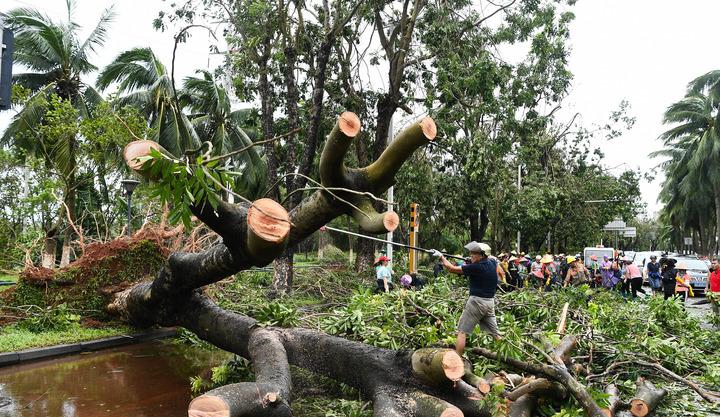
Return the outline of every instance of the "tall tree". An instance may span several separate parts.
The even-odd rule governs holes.
[[[707,248],[717,254],[720,235],[720,187],[720,136],[717,130],[720,102],[720,71],[713,71],[695,79],[688,85],[688,94],[681,100],[670,105],[664,115],[664,124],[676,125],[660,136],[666,147],[664,151],[654,153],[653,156],[670,157],[662,166],[665,172],[666,177],[661,198],[665,205],[664,210],[668,213],[664,218],[670,220],[672,228],[685,227],[689,230],[696,229],[702,235],[706,236]],[[714,213],[715,227],[713,239],[709,239],[707,230],[712,217],[707,215],[708,209]],[[707,194],[712,195],[712,201],[708,201]],[[710,203],[714,209],[710,209]]]
[[[161,62],[150,48],[134,48],[118,55],[115,60],[101,71],[97,80],[97,86],[102,92],[117,83],[117,92],[121,97],[118,102],[119,105],[129,105],[139,108],[147,118],[149,125],[154,133],[153,139],[174,155],[179,156],[185,151],[199,146],[199,140],[180,104],[170,74],[165,65]]]
[[[82,81],[82,77],[97,69],[89,60],[89,56],[106,42],[107,28],[114,15],[112,8],[105,10],[95,27],[83,41],[78,33],[81,26],[73,20],[74,1],[68,0],[66,21],[59,23],[37,10],[28,8],[17,8],[1,15],[4,22],[15,30],[15,61],[29,71],[13,76],[13,82],[30,90],[33,94],[15,116],[0,140],[2,143],[20,147],[26,152],[44,158],[47,166],[57,170],[63,183],[63,205],[68,208],[61,207],[54,223],[45,228],[45,253],[42,264],[47,267],[54,267],[57,239],[62,230],[66,211],[70,222],[74,222],[77,184],[77,131],[66,131],[51,138],[38,134],[38,128],[46,123],[46,114],[67,100],[77,111],[77,117],[88,117],[92,107],[101,101],[101,97],[93,88]],[[65,226],[64,230],[63,249],[61,264],[68,264],[70,255],[70,242],[73,236],[72,227]],[[53,94],[59,97],[59,101],[52,98]],[[27,140],[19,140],[22,136]]]

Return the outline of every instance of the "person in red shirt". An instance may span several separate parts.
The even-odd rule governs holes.
[[[711,261],[711,265],[709,269],[706,292],[716,293],[714,297],[711,297],[711,304],[713,312],[718,316],[720,313],[720,306],[718,305],[717,296],[720,291],[720,269],[717,257]]]

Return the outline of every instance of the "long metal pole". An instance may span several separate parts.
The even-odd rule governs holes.
[[[521,165],[518,160],[518,173],[517,178],[518,200],[518,204],[520,200],[521,184],[521,176],[522,174]],[[518,255],[518,257],[521,251],[521,239],[520,222],[518,222],[517,239],[517,248],[516,250]]]
[[[420,251],[431,254],[432,250],[409,245],[393,242],[370,236],[364,235],[357,233],[335,228],[328,226],[324,226],[324,229],[327,230],[346,234],[362,238],[376,241],[390,245],[412,249]],[[445,257],[457,259],[464,260],[464,258],[458,256],[442,253]]]
[[[394,186],[391,186],[388,190],[387,199],[389,203],[388,206],[388,211],[394,211]],[[389,125],[387,141],[388,147],[393,138],[393,121],[394,117],[391,117]],[[393,245],[390,243],[386,244],[386,253],[391,263],[393,260]],[[387,234],[387,240],[388,242],[393,242],[393,231],[389,231]]]

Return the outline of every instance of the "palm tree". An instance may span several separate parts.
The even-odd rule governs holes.
[[[715,216],[715,241],[720,240],[720,178],[720,134],[717,127],[720,118],[718,112],[720,104],[720,88],[718,84],[720,77],[720,70],[702,76],[690,83],[687,96],[667,108],[662,122],[677,125],[660,135],[666,146],[665,151],[657,152],[651,156],[664,156],[672,158],[663,165],[667,177],[663,191],[667,205],[666,210],[674,211],[676,216],[683,219],[682,223],[689,224],[693,222],[691,213],[694,207],[700,208],[705,202],[704,208],[708,208],[705,196],[710,193]],[[707,225],[710,216],[703,216]],[[719,250],[716,243],[713,251]]]
[[[101,71],[96,84],[100,90],[105,90],[113,84],[118,84],[118,94],[126,94],[118,100],[118,105],[130,105],[138,108],[145,114],[154,133],[153,139],[174,155],[181,156],[187,149],[198,148],[200,141],[187,116],[183,113],[182,108],[176,96],[170,75],[167,70],[150,48],[135,48],[120,54],[114,61]]]
[[[213,154],[218,155],[251,145],[252,141],[245,129],[256,112],[252,110],[240,110],[232,111],[230,99],[226,91],[209,71],[197,71],[202,77],[189,77],[184,80],[182,88],[177,95],[170,76],[167,70],[150,48],[136,48],[122,53],[99,74],[97,85],[102,91],[117,83],[119,94],[126,94],[118,100],[118,105],[131,105],[141,110],[146,116],[156,141],[173,154],[179,156],[192,149],[196,149],[203,141],[212,144]],[[267,182],[265,164],[255,147],[235,157],[234,163],[242,172],[234,186],[236,190],[249,198],[257,196]]]
[[[32,95],[13,119],[0,139],[0,143],[19,147],[27,153],[44,159],[47,166],[54,167],[59,173],[64,186],[63,195],[64,203],[68,208],[71,222],[75,217],[75,195],[77,171],[77,135],[64,135],[50,143],[43,137],[36,135],[37,127],[45,123],[45,116],[53,102],[52,95],[71,103],[77,110],[80,117],[88,117],[94,106],[102,100],[96,90],[82,82],[82,76],[98,69],[89,61],[89,56],[106,42],[108,25],[114,17],[112,8],[106,9],[93,30],[85,40],[79,39],[78,30],[82,27],[73,21],[74,0],[67,0],[67,22],[56,22],[38,10],[27,8],[18,8],[0,15],[4,23],[15,30],[15,47],[14,60],[29,71],[13,76],[14,83],[30,90]],[[43,257],[43,266],[53,266],[55,258],[55,243],[63,223],[64,215],[59,215],[54,225],[47,224],[45,251]],[[73,230],[67,226],[65,230],[64,248],[61,264],[69,262],[69,244]]]
[[[210,72],[202,70],[197,72],[203,77],[189,77],[184,80],[180,100],[190,112],[189,118],[200,140],[211,144],[215,155],[225,154],[252,144],[253,140],[248,135],[246,131],[252,132],[251,124],[257,113],[254,109],[231,110],[231,103],[226,91]],[[250,148],[247,152],[239,153],[231,162],[241,174],[235,184],[235,190],[249,198],[254,198],[258,197],[267,184],[267,174],[266,165],[259,153],[259,148]]]

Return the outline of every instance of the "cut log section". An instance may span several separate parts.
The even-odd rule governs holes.
[[[361,121],[355,113],[349,112],[344,112],[339,116],[333,129],[328,136],[320,158],[319,171],[321,183],[327,187],[333,187],[337,186],[342,187],[346,187],[346,169],[343,161],[352,142],[354,137],[358,135],[361,129]]]
[[[138,159],[150,155],[151,150],[155,149],[164,154],[169,156],[169,153],[161,146],[156,142],[149,140],[139,140],[128,143],[123,150],[123,156],[129,168],[146,178],[149,179],[149,173],[144,167],[145,162],[143,162]]]
[[[450,349],[430,348],[423,348],[415,351],[412,355],[411,360],[413,372],[429,385],[438,386],[448,385],[461,379],[465,373],[464,364],[462,358],[458,355],[456,351]]]
[[[288,404],[271,385],[255,383],[236,383],[214,389],[203,395],[192,400],[188,408],[188,417],[292,417],[292,412]]]
[[[611,384],[606,387],[605,393],[608,395],[608,406],[602,409],[603,413],[605,413],[607,417],[614,417],[617,409],[620,403],[620,394],[618,389],[615,384]]]
[[[370,165],[360,170],[365,174],[368,181],[375,188],[383,191],[393,184],[395,175],[399,170],[403,161],[406,161],[415,150],[433,140],[437,133],[437,128],[435,123],[432,118],[427,117],[411,125],[397,135],[377,160]]]
[[[636,381],[637,388],[635,396],[630,403],[630,411],[633,416],[638,417],[645,417],[657,407],[667,393],[666,389],[658,389],[649,381],[641,377]]]
[[[190,417],[230,417],[230,408],[226,401],[217,396],[211,395],[203,395],[192,400],[189,406],[188,415]]]
[[[265,198],[254,201],[248,210],[247,217],[247,249],[249,254],[259,261],[258,263],[269,262],[283,251],[290,231],[291,225],[287,211],[278,203],[268,198]]]
[[[458,408],[447,402],[432,396],[419,392],[410,393],[412,411],[415,417],[464,417],[463,412]]]
[[[385,233],[393,231],[398,227],[400,220],[398,214],[394,211],[389,211],[382,213],[378,213],[374,208],[370,200],[362,197],[356,205],[362,211],[354,210],[353,209],[352,216],[357,222],[361,229],[366,233],[377,234]]]
[[[473,373],[472,364],[467,360],[463,359],[464,365],[464,375],[462,376],[462,380],[474,387],[478,389],[478,391],[484,395],[488,394],[491,390],[492,386],[488,379],[483,378]]]

